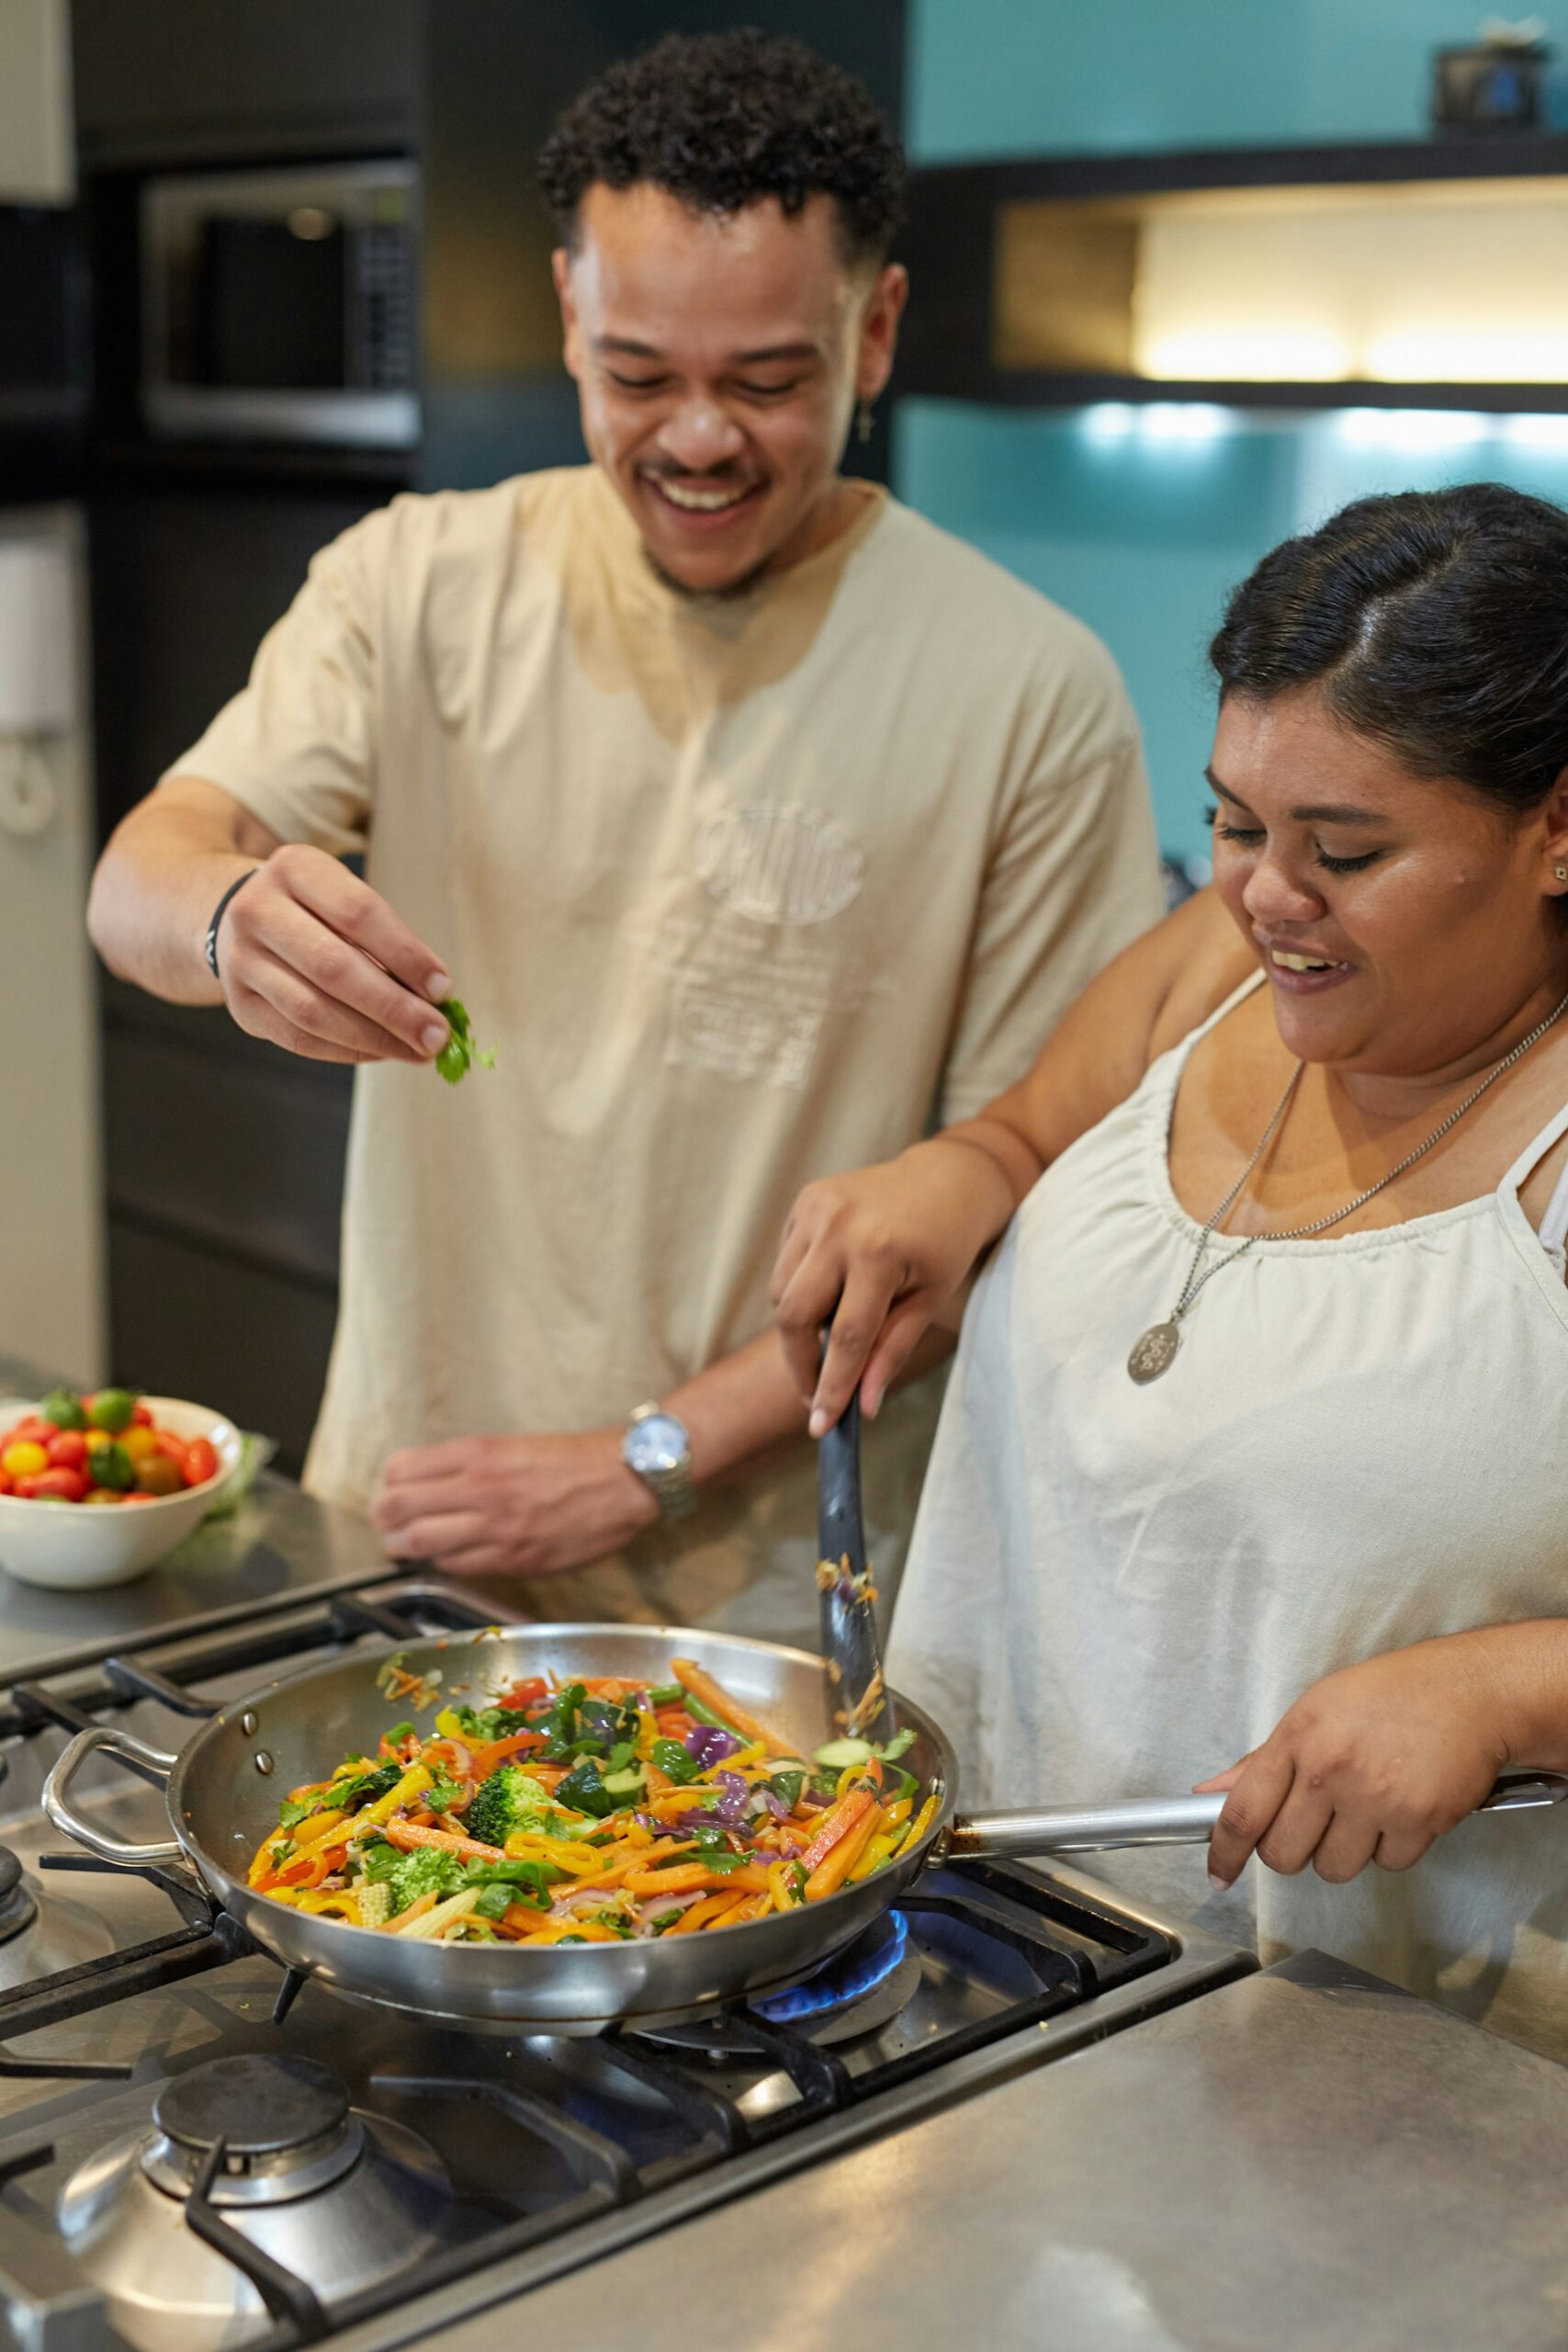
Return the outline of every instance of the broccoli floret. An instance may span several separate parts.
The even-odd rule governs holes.
[[[467,1834],[477,1841],[500,1848],[508,1835],[525,1829],[547,1828],[551,1800],[542,1784],[516,1764],[503,1763],[483,1781],[471,1801],[466,1818]]]
[[[464,1883],[463,1866],[456,1856],[442,1849],[422,1848],[409,1853],[400,1853],[386,1876],[391,1894],[391,1911],[399,1915],[427,1892],[441,1897],[457,1892]]]

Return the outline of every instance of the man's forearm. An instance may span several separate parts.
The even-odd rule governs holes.
[[[119,824],[99,861],[89,899],[86,926],[94,944],[111,972],[168,1001],[188,1004],[218,1004],[222,992],[205,963],[203,943],[213,911],[229,885],[267,856],[276,844],[270,833],[214,787],[179,784],[152,796]]]

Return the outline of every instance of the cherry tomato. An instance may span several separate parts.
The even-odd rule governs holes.
[[[135,1462],[152,1454],[156,1449],[156,1442],[151,1428],[133,1424],[121,1433],[118,1442],[124,1452]]]
[[[184,1481],[179,1464],[165,1455],[155,1453],[136,1462],[137,1489],[154,1498],[163,1498],[183,1490]]]
[[[90,1506],[117,1505],[125,1499],[118,1492],[101,1487],[91,1487],[84,1498],[85,1504]]]
[[[74,1468],[62,1466],[46,1469],[30,1480],[31,1498],[51,1498],[71,1503],[81,1503],[87,1490],[87,1480],[81,1471]]]
[[[189,1442],[183,1475],[187,1487],[195,1487],[216,1476],[219,1466],[219,1460],[216,1451],[209,1440],[199,1437]]]
[[[10,1474],[0,1467],[0,1496],[11,1493],[14,1483]]]
[[[159,1498],[154,1495],[134,1489],[126,1492],[118,1498],[122,1502],[128,1504],[149,1503]]]
[[[142,1401],[139,1399],[133,1404],[132,1416],[132,1426],[150,1428],[152,1426],[153,1418],[150,1408]]]
[[[25,1442],[46,1443],[55,1433],[55,1426],[37,1414],[28,1414],[8,1430],[0,1440],[0,1446],[7,1450],[12,1443]]]
[[[86,1458],[87,1445],[85,1434],[81,1430],[63,1429],[45,1443],[50,1464],[53,1466],[80,1469]]]
[[[0,1465],[17,1478],[33,1476],[46,1469],[50,1464],[44,1442],[32,1440],[19,1440],[8,1445],[0,1456]]]
[[[157,1452],[174,1461],[183,1474],[188,1453],[187,1442],[165,1429],[154,1429],[154,1440]]]
[[[16,1498],[25,1501],[33,1499],[37,1489],[39,1474],[23,1474],[14,1479],[13,1491]]]
[[[90,1400],[85,1400],[86,1417],[93,1426],[117,1434],[131,1425],[135,1400],[128,1390],[110,1387],[99,1392]]]

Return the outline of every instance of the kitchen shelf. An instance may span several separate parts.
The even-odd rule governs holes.
[[[1568,251],[1568,136],[1540,133],[1358,144],[1028,158],[927,168],[913,175],[906,247],[917,289],[900,354],[898,390],[1013,407],[1062,408],[1098,402],[1209,402],[1275,412],[1358,407],[1568,412],[1568,310],[1551,311],[1551,287],[1568,282],[1554,248],[1538,234],[1508,236],[1509,212],[1562,214]],[[1501,276],[1525,274],[1512,299],[1517,325],[1548,342],[1494,379],[1436,379],[1430,368],[1364,367],[1354,338],[1375,332],[1379,296],[1409,311],[1410,288],[1430,288],[1449,343],[1495,335],[1498,291],[1486,265],[1495,247]],[[1311,322],[1338,300],[1353,324],[1337,367],[1191,369],[1150,367],[1134,346],[1189,309],[1210,337],[1229,297],[1232,326],[1245,336],[1273,300],[1288,343],[1292,312]],[[1269,267],[1274,251],[1303,254],[1306,267]],[[1464,286],[1493,313],[1466,315]],[[1440,258],[1426,267],[1421,240]]]

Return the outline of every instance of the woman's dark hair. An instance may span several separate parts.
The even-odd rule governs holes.
[[[862,84],[795,40],[745,28],[704,36],[669,35],[644,54],[613,65],[584,91],[561,118],[539,154],[539,180],[564,243],[573,243],[578,206],[589,187],[599,182],[617,190],[646,182],[665,189],[695,210],[728,213],[772,197],[792,216],[818,192],[833,198],[843,253],[851,264],[884,260],[903,212],[904,156]]]
[[[1568,513],[1503,485],[1477,482],[1438,492],[1371,496],[1348,505],[1316,530],[1275,548],[1235,592],[1209,653],[1222,693],[1263,701],[1294,686],[1316,685],[1333,712],[1353,729],[1382,743],[1417,775],[1460,780],[1499,806],[1520,812],[1541,804],[1568,760]]]

